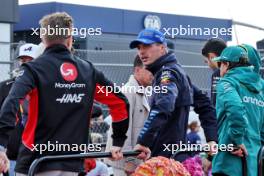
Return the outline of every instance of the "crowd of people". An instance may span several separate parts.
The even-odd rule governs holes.
[[[257,175],[257,155],[264,142],[264,82],[260,75],[261,59],[259,54],[255,48],[246,44],[234,46],[227,46],[224,40],[217,38],[208,39],[201,51],[207,64],[213,71],[211,82],[211,97],[201,90],[194,84],[178,61],[174,52],[168,49],[166,39],[163,33],[157,30],[148,28],[141,31],[135,40],[131,41],[130,48],[137,50],[133,66],[133,73],[123,88],[119,93],[101,91],[115,85],[106,78],[104,74],[96,69],[91,62],[74,55],[72,47],[73,37],[70,32],[73,26],[73,18],[65,12],[46,15],[40,21],[41,28],[59,27],[69,29],[69,33],[52,35],[44,34],[41,38],[46,50],[43,51],[35,44],[26,44],[20,47],[18,58],[22,64],[15,78],[2,82],[0,86],[1,93],[0,130],[0,172],[21,176],[27,175],[29,168],[34,159],[49,155],[61,155],[79,153],[81,151],[46,151],[39,153],[35,147],[39,144],[55,143],[80,145],[91,143],[106,142],[106,151],[111,151],[112,157],[103,161],[95,160],[63,160],[44,163],[39,166],[36,175],[43,176],[62,176],[78,175],[82,168],[86,168],[87,175],[99,175],[100,170],[104,170],[103,175],[107,175],[105,163],[112,166],[114,176],[132,175],[140,164],[151,157],[161,156],[182,162],[198,153],[174,155],[167,147],[177,145],[190,143],[195,144],[201,143],[201,139],[197,133],[201,125],[205,135],[206,143],[209,147],[208,154],[214,159],[209,164],[210,174],[217,176],[235,176],[242,175],[245,167],[249,176]],[[105,121],[102,111],[98,105],[94,105],[94,101],[108,106],[111,119],[111,123]],[[188,124],[190,108],[197,112],[200,123],[195,122]],[[123,158],[122,150],[140,150],[139,156]],[[216,144],[221,145],[233,145],[232,151],[215,151]],[[161,92],[153,91],[151,96],[146,95],[143,88],[150,86],[155,90],[166,90]]]

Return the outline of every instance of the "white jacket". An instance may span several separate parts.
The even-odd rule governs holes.
[[[128,82],[122,87],[122,91],[123,93],[127,98],[129,102],[130,106],[129,111],[130,109],[129,120],[129,127],[127,133],[127,138],[123,147],[123,151],[129,150],[133,150],[134,146],[136,145],[137,139],[138,136],[140,132],[144,125],[144,123],[148,116],[150,109],[147,98],[142,92],[142,86],[141,88],[133,75],[131,75]],[[121,169],[124,169],[124,165],[127,158],[122,159],[124,160],[114,162],[107,159],[106,158],[105,162],[113,167]],[[108,133],[107,145],[106,146],[106,151],[109,151],[111,146],[112,146],[112,140],[111,136],[112,132],[112,128],[110,126],[110,129]],[[129,90],[135,90],[135,92],[131,91]]]

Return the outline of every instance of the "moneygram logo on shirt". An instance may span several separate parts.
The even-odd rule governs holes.
[[[64,63],[60,66],[60,72],[64,80],[69,81],[73,81],[77,78],[78,74],[77,70],[75,66],[75,65],[66,62]]]
[[[62,88],[67,89],[81,88],[85,88],[87,86],[85,84],[71,83],[67,83],[67,84],[56,82],[54,86],[55,88],[59,88],[64,89]]]

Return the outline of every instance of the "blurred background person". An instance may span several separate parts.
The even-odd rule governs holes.
[[[21,46],[20,46],[18,55],[16,59],[19,61],[19,65],[21,65],[36,58],[42,53],[42,49],[37,45],[30,43],[28,43]],[[0,85],[0,107],[1,107],[11,88],[12,84],[15,80],[16,77],[20,70],[18,67],[11,72],[12,76],[12,78],[1,82]]]
[[[145,69],[141,60],[138,55],[134,58],[133,71],[133,75],[131,75],[128,81],[122,88],[122,92],[127,98],[129,102],[130,106],[130,112],[129,110],[130,115],[129,128],[127,132],[128,137],[124,145],[123,150],[132,150],[135,146],[141,129],[143,128],[145,120],[147,119],[150,109],[145,91],[148,86],[151,86],[153,79],[153,75],[149,71]],[[129,157],[120,161],[114,162],[107,160],[105,161],[113,167],[114,176],[115,175],[121,176],[126,175],[131,175],[139,164],[142,162],[134,157]],[[109,150],[109,146],[111,146],[112,140],[109,135],[108,137],[107,146],[107,150]]]
[[[190,132],[187,135],[187,140],[188,140],[190,144],[200,144],[201,142],[201,138],[198,133],[198,132],[200,128],[200,127],[197,121],[192,121],[189,125]]]
[[[94,143],[106,143],[107,137],[107,133],[110,127],[110,126],[106,121],[105,123],[104,118],[102,108],[100,105],[94,103],[92,113],[92,118],[90,126],[91,128],[90,130],[92,139],[94,139],[94,140],[91,141]],[[97,139],[96,141],[95,139],[96,137]]]

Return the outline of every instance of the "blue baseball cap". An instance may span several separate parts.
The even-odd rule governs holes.
[[[143,30],[138,34],[138,35],[136,40],[133,40],[130,44],[130,48],[133,49],[137,47],[138,45],[142,43],[145,44],[149,45],[155,43],[159,43],[163,44],[167,42],[166,41],[165,37],[162,32],[159,31],[154,29],[148,28]]]

